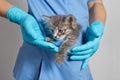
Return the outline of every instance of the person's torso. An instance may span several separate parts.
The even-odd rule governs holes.
[[[57,54],[51,53],[49,52],[51,51],[43,50],[41,49],[31,45],[24,42],[20,49],[17,61],[17,63],[14,69],[14,75],[19,78],[20,77],[25,77],[26,74],[28,76],[26,77],[34,78],[39,70],[38,78],[39,76],[39,80],[92,80],[92,79],[89,68],[88,66],[83,72],[81,69],[82,61],[70,61],[66,59],[65,60],[62,65],[59,65],[55,63],[55,55]],[[82,30],[80,34],[79,38],[75,46],[78,46],[82,44],[82,36],[83,34],[86,30],[88,22],[88,16],[89,18],[88,12],[88,8],[87,4],[88,0],[28,0],[29,10],[29,12],[28,13],[34,16],[39,23],[40,24],[41,24],[45,21],[44,20],[42,17],[42,15],[49,15],[47,16],[60,14],[64,15],[71,14],[75,16],[77,20],[78,23],[82,26]],[[27,80],[26,78],[25,80]]]

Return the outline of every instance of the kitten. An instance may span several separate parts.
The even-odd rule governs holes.
[[[51,39],[48,39],[49,42],[51,42],[55,40],[60,40],[64,39],[64,40],[61,46],[60,47],[60,52],[56,54],[56,62],[59,64],[61,64],[64,60],[67,54],[67,52],[71,47],[72,49],[72,47],[76,42],[80,32],[81,28],[81,26],[77,24],[75,17],[72,15],[65,15],[67,16],[63,15],[58,15],[54,16],[43,16],[46,21],[51,33],[53,36],[53,37],[52,41]]]

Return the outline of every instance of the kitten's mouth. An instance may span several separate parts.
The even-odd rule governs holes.
[[[56,40],[57,40],[61,39],[57,36],[54,36],[55,41]]]
[[[66,37],[62,38],[54,38],[54,41],[64,40]]]
[[[61,40],[59,37],[54,37],[53,40],[56,41]]]
[[[60,40],[58,38],[54,37],[53,38],[54,41]]]

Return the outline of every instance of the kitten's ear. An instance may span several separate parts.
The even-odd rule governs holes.
[[[74,16],[70,14],[70,16],[69,14],[66,18],[67,21],[71,22],[75,22],[75,17]]]
[[[69,23],[70,22],[72,28],[75,29],[76,25],[75,27],[76,21],[76,20],[74,16],[72,15],[68,15],[66,19]]]
[[[43,17],[47,22],[50,21],[50,16],[47,16],[43,15]]]

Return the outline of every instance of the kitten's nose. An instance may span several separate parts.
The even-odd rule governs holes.
[[[57,36],[54,37],[57,38]]]

